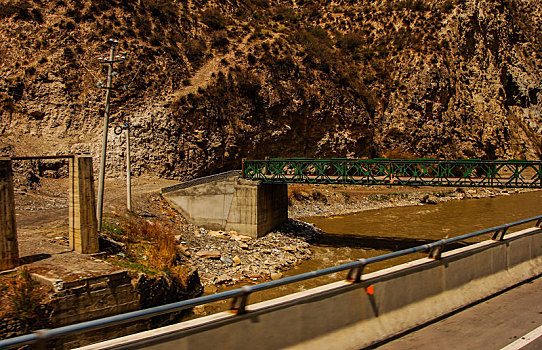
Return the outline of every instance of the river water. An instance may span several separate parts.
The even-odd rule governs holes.
[[[357,259],[375,256],[431,242],[446,237],[452,237],[542,214],[542,191],[535,191],[491,198],[457,200],[431,205],[400,207],[366,211],[351,215],[327,217],[309,217],[302,220],[315,225],[326,233],[318,241],[313,243],[311,249],[313,253],[311,259],[300,264],[285,272],[285,277],[350,262]],[[249,297],[249,304],[312,288],[327,283],[343,279],[346,275],[346,271],[257,293]],[[370,272],[425,256],[427,254],[414,254],[407,256],[367,266],[363,272]],[[222,302],[222,307],[212,307],[214,312],[226,307],[226,302]],[[491,238],[488,236],[473,239],[478,241]],[[231,286],[226,289],[236,288],[240,286]]]

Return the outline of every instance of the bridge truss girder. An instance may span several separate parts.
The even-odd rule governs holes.
[[[532,188],[542,188],[542,161],[516,160],[500,160],[496,161],[476,160],[438,160],[428,159],[406,160],[378,159],[297,159],[288,159],[248,160],[244,161],[242,175],[245,179],[257,180],[266,183],[342,184],[365,185],[410,186],[465,187]]]

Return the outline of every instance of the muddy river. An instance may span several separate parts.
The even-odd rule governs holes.
[[[311,249],[313,253],[312,258],[285,272],[286,277],[348,262],[357,259],[370,257],[423,244],[446,237],[452,237],[542,214],[542,191],[536,191],[492,198],[457,200],[431,205],[389,208],[362,212],[354,215],[327,217],[309,217],[301,220],[314,224],[326,233],[319,241],[313,243]],[[303,290],[345,278],[347,272],[343,272],[326,276],[253,294],[249,298],[249,304]],[[365,271],[369,272],[425,256],[424,254],[415,254],[367,266]],[[206,311],[217,311],[227,307],[229,301],[225,301],[217,305],[206,307]],[[227,289],[239,288],[237,286],[228,286]],[[489,237],[482,237],[477,240],[483,240]]]

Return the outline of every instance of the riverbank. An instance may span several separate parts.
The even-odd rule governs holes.
[[[145,210],[148,221],[159,223],[174,235],[177,252],[182,263],[197,269],[201,282],[206,288],[207,293],[215,290],[214,286],[234,284],[241,282],[253,282],[283,277],[281,272],[311,257],[310,243],[324,233],[312,225],[296,220],[291,219],[261,238],[253,238],[234,231],[214,231],[195,226],[189,223],[177,212],[158,194],[154,194],[148,199],[152,205]],[[113,216],[107,218],[108,222],[122,226],[123,214],[113,212]],[[114,263],[123,264],[118,259]],[[146,254],[140,251],[139,256]]]

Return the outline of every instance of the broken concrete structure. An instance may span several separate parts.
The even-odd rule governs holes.
[[[0,271],[13,268],[19,265],[19,256],[17,236],[15,213],[13,181],[11,159],[7,158],[0,158]]]
[[[69,244],[71,249],[79,253],[89,254],[99,252],[99,247],[94,189],[92,158],[90,155],[75,155],[70,160],[69,170],[70,182],[69,217]],[[12,165],[12,160],[8,158],[0,158],[0,271],[10,269],[19,265],[19,254],[16,225]],[[40,157],[29,157],[25,159],[40,159]]]
[[[69,168],[70,180],[69,223],[69,241],[70,247],[77,252],[87,254],[99,252],[99,244],[97,227],[96,208],[94,187],[92,157],[89,155],[76,155],[70,162]]]
[[[253,237],[261,237],[288,219],[288,201],[286,184],[263,184],[257,181],[244,180],[240,178],[240,170],[224,173],[197,179],[162,189],[163,196],[169,203],[186,217],[188,221],[196,225],[214,230],[235,231]]]

